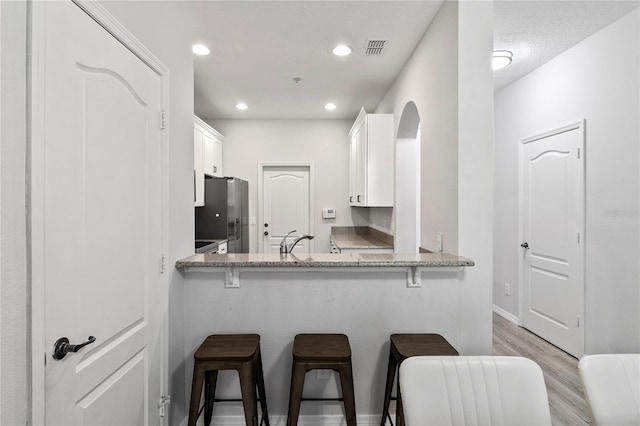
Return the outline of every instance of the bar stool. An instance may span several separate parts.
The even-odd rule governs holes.
[[[310,400],[315,401],[329,400],[334,401],[343,401],[346,419],[348,426],[356,426],[356,417],[350,346],[347,335],[342,334],[299,334],[295,336],[292,353],[293,359],[287,426],[297,426],[301,402]],[[339,372],[342,394],[342,398],[303,398],[302,396],[306,371],[314,369],[330,369]]]
[[[389,404],[392,399],[396,399],[396,426],[405,426],[400,387],[398,384],[397,388],[397,397],[393,398],[391,395],[397,369],[404,360],[410,357],[417,356],[456,356],[460,354],[453,348],[445,338],[437,334],[392,334],[390,337],[390,349],[382,415],[381,426],[384,426],[387,418],[393,424],[389,411]]]
[[[242,401],[247,426],[258,426],[257,404],[259,400],[262,411],[262,419],[260,424],[264,423],[269,426],[267,406],[260,348],[260,336],[256,334],[229,334],[227,335],[211,335],[207,337],[194,354],[194,367],[188,425],[195,426],[200,413],[200,402],[203,384],[205,397],[204,406],[204,422],[206,426],[210,426],[214,402],[223,401]],[[238,370],[242,399],[215,399],[215,392],[218,370]],[[256,395],[256,386],[258,391],[259,399]]]

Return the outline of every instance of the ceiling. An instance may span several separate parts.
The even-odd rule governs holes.
[[[409,58],[442,4],[443,0],[327,1],[272,1],[229,1],[195,1],[194,43],[206,44],[212,50],[209,56],[194,56],[195,113],[202,118],[249,119],[354,119],[363,105],[370,112],[377,106]],[[512,50],[515,59],[510,66],[494,73],[495,90],[499,90],[637,7],[640,1],[552,1],[509,1],[495,1],[494,48]],[[366,55],[365,49],[369,41],[385,40],[381,55]],[[349,45],[354,51],[349,57],[336,57],[330,51],[340,42]],[[245,102],[250,107],[243,111],[236,110],[235,104]],[[338,105],[333,112],[323,108],[328,101]]]

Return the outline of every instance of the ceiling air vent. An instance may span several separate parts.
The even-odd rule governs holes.
[[[369,40],[365,47],[365,56],[380,56],[383,54],[383,50],[388,40]]]

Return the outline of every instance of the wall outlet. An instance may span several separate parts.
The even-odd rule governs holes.
[[[510,296],[510,285],[509,283],[505,283],[504,290],[505,295]]]
[[[324,379],[328,379],[332,376],[331,375],[332,370],[324,369],[318,369],[317,372],[317,379],[324,380]]]
[[[444,251],[443,250],[443,234],[440,232],[438,232],[437,235],[437,250],[440,252]]]

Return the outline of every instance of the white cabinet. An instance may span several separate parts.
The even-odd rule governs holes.
[[[222,166],[221,162],[222,158],[222,137],[218,132],[211,128],[205,130],[204,139],[204,174],[209,176],[222,177]]]
[[[350,148],[350,161],[349,202],[350,206],[365,207],[392,207],[394,194],[394,155],[393,114],[367,114],[363,107],[349,134]]]
[[[209,125],[194,115],[194,198],[195,206],[204,206],[204,183],[205,175],[219,177],[223,177],[222,166],[222,150],[223,136]]]
[[[204,136],[204,130],[199,126],[195,125],[194,128],[194,203],[196,207],[204,206],[204,175],[203,158]]]

